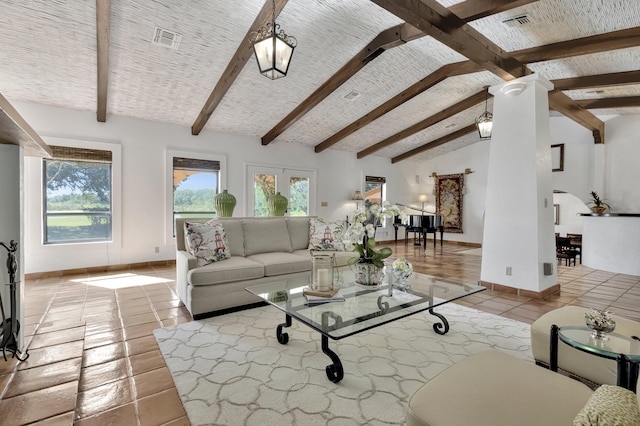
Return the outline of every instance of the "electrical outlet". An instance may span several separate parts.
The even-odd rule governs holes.
[[[506,269],[506,274],[507,276],[511,276],[512,274],[512,268],[511,266],[507,266]]]
[[[159,253],[160,249],[160,248],[159,246],[155,246],[154,250],[156,254]]]
[[[321,202],[321,207],[326,207],[328,206],[328,202],[324,201]]]

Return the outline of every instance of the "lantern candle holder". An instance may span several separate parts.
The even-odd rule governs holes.
[[[311,286],[314,291],[329,291],[333,290],[334,284],[334,265],[333,256],[328,254],[313,254],[312,261],[312,267]]]

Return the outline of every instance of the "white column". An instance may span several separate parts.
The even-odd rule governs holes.
[[[24,292],[24,276],[23,267],[24,263],[23,230],[22,214],[23,210],[23,148],[17,145],[0,144],[0,241],[8,246],[11,240],[18,242],[17,260],[18,264],[18,269],[15,280],[20,282],[16,285],[17,315],[20,327],[18,348],[22,350],[23,346],[24,324],[23,296]],[[0,246],[0,290],[6,318],[10,318],[10,289],[8,285],[9,281],[7,266],[7,250]]]
[[[535,73],[488,89],[494,96],[493,118],[494,123],[490,145],[490,154],[487,187],[481,277],[482,281],[535,292],[541,292],[557,283],[553,213],[553,198],[549,128],[548,92],[554,86],[547,80]],[[544,275],[544,263],[550,263],[553,269],[552,275]]]

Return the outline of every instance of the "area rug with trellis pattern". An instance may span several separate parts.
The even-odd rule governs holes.
[[[431,326],[438,319],[427,312],[417,314],[338,341],[329,340],[329,347],[340,356],[345,372],[343,380],[336,384],[327,379],[325,368],[331,360],[322,352],[320,334],[293,320],[293,326],[287,329],[290,339],[286,345],[279,344],[275,335],[275,327],[284,320],[284,314],[271,305],[155,330],[154,334],[174,381],[192,425],[404,425],[405,411],[409,398],[419,387],[452,364],[474,353],[492,348],[532,361],[530,350],[530,325],[454,304],[448,304],[435,310],[446,316],[450,324],[450,331],[442,336],[435,333]]]

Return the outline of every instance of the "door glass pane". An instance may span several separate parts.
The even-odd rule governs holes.
[[[289,216],[309,216],[309,189],[310,179],[307,177],[291,177],[289,181]]]
[[[264,174],[256,173],[254,176],[254,186],[253,190],[254,196],[254,216],[259,217],[264,217],[269,216],[268,203],[268,199],[270,195],[274,195],[276,192],[276,176],[273,174]]]

